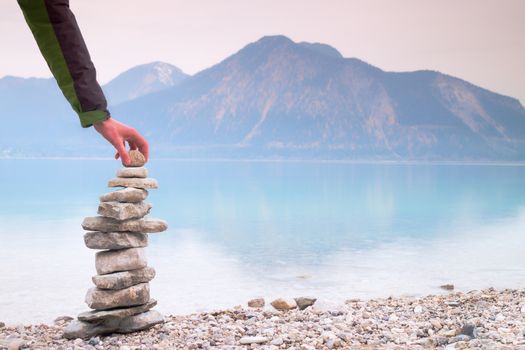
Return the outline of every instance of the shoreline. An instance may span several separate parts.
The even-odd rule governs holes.
[[[58,318],[54,324],[43,324],[23,326],[3,326],[0,322],[0,349],[111,349],[126,350],[149,349],[290,349],[302,350],[329,349],[423,349],[431,348],[462,349],[478,348],[489,349],[525,349],[525,289],[507,289],[499,290],[489,289],[416,297],[397,297],[366,299],[349,299],[343,304],[323,309],[319,308],[314,304],[303,310],[295,309],[283,311],[242,306],[207,312],[166,316],[166,322],[145,331],[129,334],[116,334],[83,340],[79,339],[69,340],[62,338],[62,331],[71,319],[66,317]]]
[[[148,161],[166,161],[189,162],[215,162],[264,163],[306,163],[339,164],[370,165],[424,165],[447,166],[486,166],[519,167],[525,166],[525,161],[469,160],[426,160],[422,159],[418,160],[372,159],[327,159],[321,158],[317,159],[303,158],[226,158],[221,157],[199,158],[171,157],[153,157]],[[114,157],[96,156],[91,157],[89,156],[44,156],[40,157],[36,156],[11,156],[13,157],[0,156],[0,160],[51,160],[56,161],[65,160],[70,161],[74,160],[91,161],[115,161]]]

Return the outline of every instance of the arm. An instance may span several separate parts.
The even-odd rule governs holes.
[[[79,116],[82,127],[88,127],[95,124],[95,129],[105,137],[118,151],[116,158],[121,157],[124,164],[129,164],[129,156],[126,151],[125,140],[129,143],[131,149],[138,148],[147,158],[148,154],[147,142],[133,129],[110,118],[106,100],[101,88],[96,79],[96,71],[74,16],[69,7],[69,0],[17,0],[39,48],[64,95],[74,110]]]
[[[96,71],[74,16],[70,10],[68,0],[18,0],[24,16],[49,67],[65,97],[79,116],[82,127],[88,127],[98,121],[103,121],[109,116],[106,99],[96,79]]]

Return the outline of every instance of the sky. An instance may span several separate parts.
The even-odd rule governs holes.
[[[163,0],[71,0],[71,8],[75,14],[98,72],[99,82],[103,84],[125,70],[137,65],[154,61],[163,61],[176,65],[190,75],[211,66],[265,35],[283,34],[295,41],[322,42],[337,48],[345,57],[357,57],[386,71],[412,71],[422,69],[430,69],[456,76],[493,91],[518,98],[525,105],[525,0],[300,0]],[[0,76],[11,75],[26,77],[49,77],[50,73],[34,41],[15,0],[0,0]]]

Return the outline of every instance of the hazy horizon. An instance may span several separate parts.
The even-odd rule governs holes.
[[[517,0],[503,2],[470,0],[459,3],[448,0],[437,3],[424,3],[414,0],[391,2],[378,0],[364,2],[352,1],[308,2],[290,1],[284,4],[273,1],[256,1],[249,4],[239,0],[229,1],[226,5],[208,1],[196,3],[159,0],[149,2],[147,6],[127,6],[123,0],[78,1],[70,3],[79,23],[98,71],[100,84],[104,84],[120,73],[134,66],[154,61],[162,61],[175,65],[190,75],[211,66],[265,35],[284,35],[297,42],[301,41],[326,43],[336,48],[346,57],[356,57],[387,71],[435,70],[461,78],[487,89],[525,101],[525,81],[521,78],[525,73],[522,62],[525,58],[525,42],[519,34],[525,32],[525,23],[521,18],[525,3]],[[36,46],[15,1],[0,3],[0,33],[0,45],[10,54],[0,56],[0,77],[7,75],[26,77],[50,77],[50,73]]]

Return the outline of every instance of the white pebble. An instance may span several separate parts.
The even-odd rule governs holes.
[[[248,337],[243,337],[239,340],[240,344],[246,345],[247,344],[257,344],[264,343],[268,341],[268,338],[264,337],[252,336],[246,336]]]

